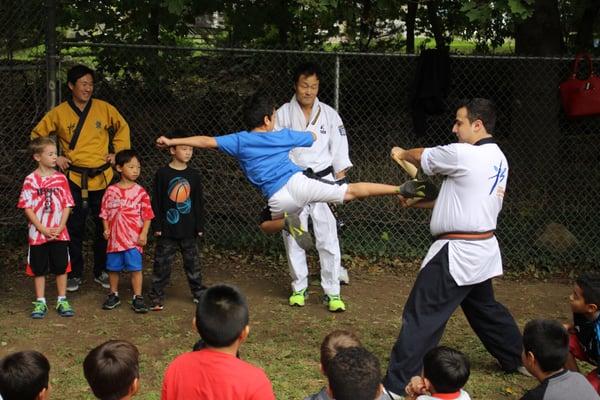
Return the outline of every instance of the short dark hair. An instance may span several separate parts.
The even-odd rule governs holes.
[[[457,109],[466,108],[468,120],[472,123],[477,120],[481,120],[483,125],[488,133],[493,135],[495,130],[496,120],[496,109],[495,104],[491,100],[483,98],[474,98],[466,100],[461,100],[458,105]]]
[[[524,351],[533,353],[542,371],[547,372],[551,372],[559,370],[565,365],[569,351],[569,337],[565,328],[558,321],[550,320],[536,319],[528,322],[525,326],[523,333],[523,345]]]
[[[374,400],[377,394],[381,379],[380,365],[378,360],[374,355],[364,348],[360,347],[351,347],[340,351],[330,362],[326,372],[330,388],[334,398],[337,400]]]
[[[122,150],[115,154],[115,165],[117,166],[121,166],[121,167],[130,161],[134,158],[135,158],[139,161],[140,160],[138,155],[136,151],[132,149],[125,149],[127,150]]]
[[[206,344],[211,347],[218,348],[227,347],[235,342],[249,322],[249,312],[246,299],[239,289],[231,285],[219,284],[211,287],[204,291],[200,296],[196,311],[196,326],[199,333]]]
[[[96,81],[95,75],[95,71],[87,66],[79,64],[69,69],[67,73],[67,81],[73,85],[75,85],[78,79],[86,75],[91,75],[94,82]]]
[[[598,275],[588,273],[584,273],[576,279],[576,284],[581,288],[584,300],[586,304],[596,304],[600,309],[600,276]]]
[[[38,137],[34,139],[30,142],[28,146],[28,150],[31,155],[41,154],[47,146],[51,145],[56,146],[56,142],[51,137],[45,136],[41,136],[43,137]]]
[[[168,132],[165,136],[170,139],[181,138],[186,138],[191,136],[190,132],[186,130],[177,128],[172,130]]]
[[[438,346],[427,352],[423,359],[423,375],[430,381],[437,393],[452,393],[461,389],[466,383],[470,375],[470,363],[467,357],[460,351],[444,346]]]
[[[343,330],[335,330],[327,335],[323,340],[320,350],[320,362],[324,371],[326,371],[330,362],[337,354],[341,350],[353,347],[361,347],[362,345],[357,336],[351,332]]]
[[[42,353],[35,351],[22,351],[10,354],[0,360],[0,396],[5,400],[33,400],[44,388],[48,388],[50,365],[48,360]]]
[[[264,123],[264,117],[267,116],[270,118],[275,110],[275,103],[271,97],[267,94],[265,92],[259,91],[248,98],[245,103],[243,109],[243,116],[246,127],[249,131],[263,125]]]
[[[294,84],[297,84],[300,76],[309,76],[316,75],[317,79],[320,80],[321,74],[321,69],[317,63],[311,62],[305,62],[298,65],[295,69],[293,74]]]
[[[105,400],[117,400],[127,395],[134,380],[139,377],[139,352],[136,346],[124,340],[110,340],[92,349],[85,358],[83,364],[84,375],[95,396],[100,399]]]

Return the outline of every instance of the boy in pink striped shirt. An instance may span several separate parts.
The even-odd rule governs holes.
[[[141,167],[138,157],[134,150],[123,150],[115,155],[115,166],[121,177],[120,181],[107,188],[102,200],[100,216],[104,227],[104,237],[108,240],[106,268],[109,274],[110,292],[102,307],[106,310],[112,310],[120,304],[118,292],[119,275],[122,271],[131,272],[131,281],[134,295],[132,302],[132,309],[137,313],[146,313],[148,309],[142,296],[142,259],[143,247],[147,242],[147,236],[151,221],[154,217],[149,196],[143,187],[135,182],[140,174]]]
[[[66,177],[55,169],[57,157],[57,148],[55,143],[51,138],[43,137],[32,140],[28,148],[39,167],[25,178],[17,207],[23,209],[29,222],[28,233],[29,250],[26,271],[27,275],[34,277],[36,299],[31,317],[35,319],[44,318],[48,310],[45,297],[45,276],[49,273],[55,274],[58,295],[56,309],[60,316],[67,317],[73,316],[74,312],[66,298],[66,290],[67,274],[70,270],[70,266],[68,249],[69,235],[66,228],[66,224],[70,211],[74,203]]]

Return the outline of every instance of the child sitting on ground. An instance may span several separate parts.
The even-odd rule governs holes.
[[[199,350],[180,355],[167,367],[163,382],[161,400],[186,400],[194,398],[206,400],[274,400],[275,398],[270,381],[262,370],[238,358],[238,350],[249,335],[249,313],[246,299],[237,288],[227,285],[215,285],[202,292],[197,307],[194,323],[204,343]]]
[[[320,370],[322,374],[326,376],[326,372],[332,359],[342,350],[354,347],[362,347],[361,342],[355,334],[351,332],[343,330],[337,330],[328,334],[324,339],[321,345],[320,352]],[[305,398],[304,400],[331,400],[327,391],[327,387],[324,387],[321,391]],[[382,395],[381,400],[387,399],[387,396]]]
[[[540,385],[526,393],[520,400],[559,400],[566,399],[589,400],[596,400],[600,398],[586,379],[579,373],[570,371],[564,368],[565,362],[569,353],[569,338],[566,330],[559,322],[550,320],[532,320],[525,325],[523,336],[523,351],[522,358],[523,364],[530,373],[540,381]]]
[[[469,394],[462,389],[468,380],[470,373],[470,363],[466,356],[461,352],[445,346],[439,346],[426,353],[423,360],[423,376],[414,376],[406,387],[407,399],[428,400],[438,399],[470,400]]]
[[[25,178],[17,207],[23,209],[29,222],[28,239],[29,244],[28,261],[26,271],[27,275],[34,277],[34,282],[36,299],[33,303],[34,308],[30,316],[35,319],[44,318],[48,309],[45,296],[45,278],[48,273],[56,275],[57,297],[56,310],[61,317],[73,317],[74,312],[66,297],[67,275],[70,271],[69,254],[68,247],[70,238],[66,226],[67,220],[74,203],[67,179],[62,173],[56,171],[57,149],[55,142],[50,137],[39,137],[30,142],[29,149],[38,165],[37,169]]]
[[[351,347],[346,349],[342,349],[330,362],[326,371],[328,379],[328,394],[332,399],[341,400],[373,400],[377,399],[381,396],[383,388],[381,381],[381,374],[379,360],[367,350],[361,347]]]
[[[91,350],[85,358],[83,364],[84,375],[95,396],[99,399],[104,400],[129,400],[139,391],[139,352],[136,346],[124,340],[110,340]]]
[[[373,196],[399,195],[399,186],[364,182],[337,185],[333,182],[326,182],[312,178],[304,174],[302,169],[293,163],[289,157],[289,150],[298,147],[310,147],[317,138],[317,134],[313,132],[299,132],[286,129],[274,131],[276,113],[274,101],[260,92],[252,96],[245,105],[244,120],[249,130],[217,137],[201,136],[172,139],[162,136],[155,141],[159,148],[182,145],[186,145],[201,148],[215,148],[238,159],[242,171],[251,184],[259,188],[268,200],[268,209],[262,213],[260,227],[266,233],[275,233],[281,231],[284,227],[303,249],[309,249],[313,243],[309,233],[302,228],[298,214],[306,204],[317,202],[340,203]]]
[[[148,309],[142,296],[142,257],[143,247],[147,242],[147,236],[151,221],[154,216],[149,196],[142,186],[138,185],[136,181],[140,174],[141,167],[139,159],[134,150],[122,150],[115,155],[115,166],[121,177],[119,182],[107,188],[102,200],[100,216],[104,227],[104,237],[108,240],[106,268],[109,274],[110,292],[102,307],[106,310],[112,310],[120,304],[118,292],[119,275],[121,271],[131,272],[131,280],[133,291],[132,309],[137,313],[146,313]]]
[[[46,357],[42,354],[36,351],[22,351],[8,355],[0,360],[0,399],[7,400],[48,400],[50,391],[49,378],[50,364]]]
[[[572,293],[569,298],[571,309],[573,313],[573,324],[565,326],[569,333],[569,353],[565,367],[573,371],[578,371],[576,359],[582,360],[598,366],[600,361],[600,276],[588,274],[583,274],[577,279]],[[599,370],[596,368],[585,376],[597,392],[600,392],[600,387]]]

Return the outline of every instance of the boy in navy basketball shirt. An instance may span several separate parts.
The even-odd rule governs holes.
[[[203,193],[200,173],[187,165],[193,155],[193,147],[185,145],[176,145],[169,148],[171,159],[170,163],[157,171],[155,177],[152,200],[152,206],[156,217],[152,223],[154,234],[157,239],[156,246],[152,285],[150,296],[152,302],[151,309],[157,311],[164,309],[165,289],[169,282],[172,262],[177,250],[182,253],[183,265],[194,300],[195,302],[203,289],[198,247],[198,238],[203,235]],[[185,132],[177,130],[168,135],[170,139],[189,137]]]

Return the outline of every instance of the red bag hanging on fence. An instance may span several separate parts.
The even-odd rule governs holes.
[[[593,69],[592,61],[589,54],[585,53],[579,53],[576,56],[572,71],[572,75],[566,80],[559,85],[559,89],[561,97],[561,101],[566,115],[571,118],[596,115],[600,115],[600,77],[596,76]],[[579,68],[579,62],[583,59],[587,60],[590,73],[587,79],[578,79],[577,75]]]

